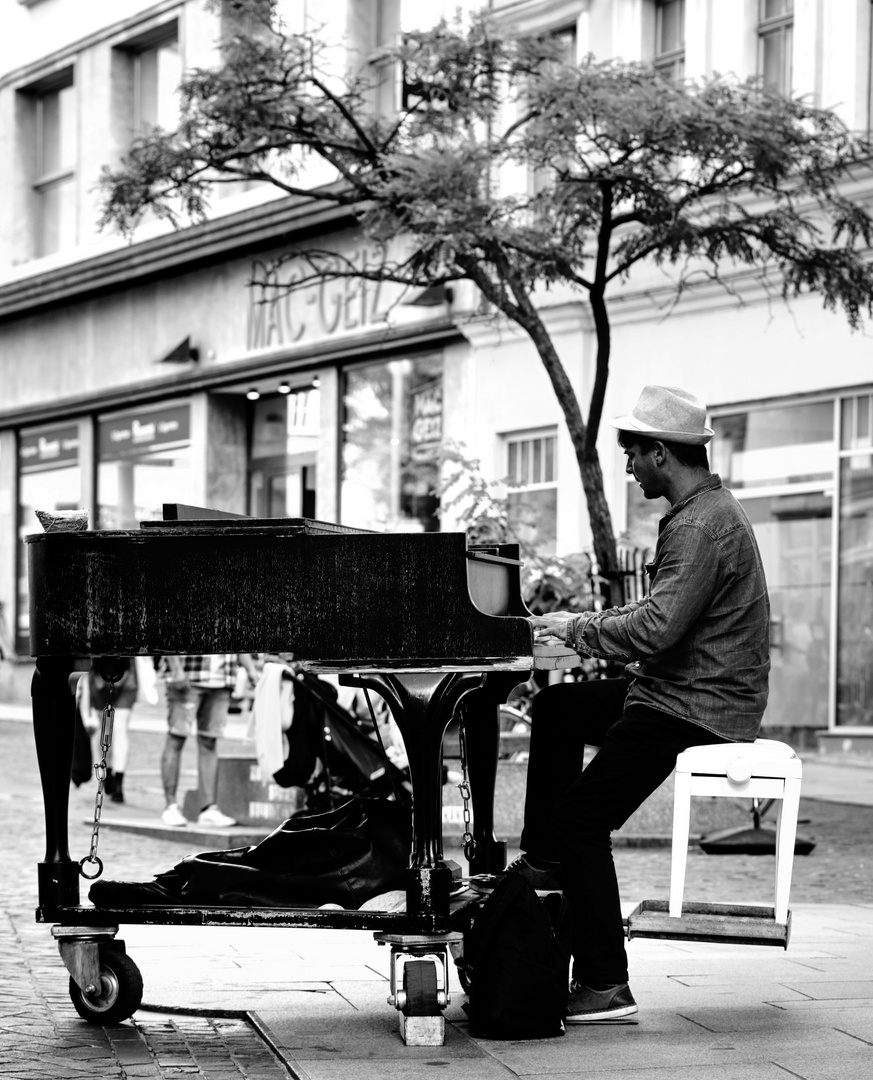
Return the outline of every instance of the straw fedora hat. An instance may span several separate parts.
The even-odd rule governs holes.
[[[644,387],[636,404],[629,414],[608,420],[613,427],[652,438],[692,445],[706,444],[713,437],[714,431],[705,425],[706,409],[702,402],[692,394],[679,388],[649,384]]]

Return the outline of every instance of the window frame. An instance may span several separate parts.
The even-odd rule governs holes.
[[[547,557],[553,554],[552,545],[557,543],[559,512],[558,504],[560,488],[559,484],[558,425],[547,425],[542,427],[516,430],[500,433],[502,457],[505,467],[504,481],[507,505],[510,509],[513,503],[523,507],[526,496],[542,492],[554,492],[554,520],[544,536],[537,527],[536,535],[531,545],[539,554]],[[528,446],[531,464],[534,458],[533,445],[537,442],[542,442],[540,478],[523,478],[519,480],[511,472],[512,447]],[[543,476],[549,459],[551,466],[551,476]],[[551,441],[550,452],[544,445]],[[516,455],[522,456],[520,449]]]
[[[506,465],[505,480],[508,490],[513,491],[541,490],[558,486],[557,438],[557,426],[546,426],[541,428],[527,429],[503,433],[501,437],[505,451],[504,458]],[[510,464],[512,453],[512,447],[527,444],[532,447],[535,442],[541,441],[544,445],[548,439],[552,442],[551,455],[552,477],[544,479],[516,482],[512,474]],[[545,467],[545,458],[549,455],[543,452],[543,470]]]
[[[142,114],[142,58],[148,53],[157,53],[163,47],[171,43],[175,45],[179,52],[179,73],[181,78],[183,70],[179,21],[177,17],[157,25],[144,32],[116,44],[114,49],[128,67],[129,75],[129,121],[130,137],[134,139],[144,134],[146,129]],[[178,83],[173,89],[174,94],[178,89]]]
[[[794,0],[783,0],[786,9],[777,15],[765,16],[765,0],[758,0],[757,43],[757,74],[766,89],[772,89],[784,95],[791,94],[793,76]],[[782,38],[783,52],[783,61],[778,83],[765,84],[765,52],[767,40]]]
[[[685,0],[655,0],[653,65],[660,74],[671,81],[678,82],[685,78],[685,25],[686,21]],[[662,38],[664,24],[664,11],[674,4],[679,4],[679,44],[664,50]]]
[[[59,243],[50,247],[47,243],[46,196],[52,191],[75,183],[79,161],[79,146],[77,116],[78,104],[76,96],[76,72],[74,64],[66,64],[61,68],[21,88],[19,92],[26,102],[29,113],[28,125],[33,148],[32,169],[29,182],[32,200],[32,254],[35,259],[52,255],[69,246],[59,240],[64,231],[58,227]],[[52,96],[59,97],[64,90],[72,91],[72,116],[69,121],[72,126],[72,151],[68,162],[59,161],[55,167],[47,168],[45,163],[46,153],[45,114],[47,99]],[[73,207],[68,225],[73,238],[72,247],[77,243],[78,230],[77,209],[74,190]],[[63,118],[59,109],[59,121]]]
[[[545,32],[550,39],[561,43],[564,53],[560,61],[562,63],[578,63],[579,49],[578,23],[574,22],[565,22]],[[531,196],[535,197],[557,179],[559,165],[543,167],[528,166],[528,192]]]

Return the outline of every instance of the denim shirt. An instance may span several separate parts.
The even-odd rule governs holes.
[[[757,736],[768,697],[769,651],[769,600],[760,556],[751,525],[738,502],[714,473],[673,507],[660,522],[654,561],[648,565],[649,593],[643,601],[594,613],[588,612],[567,621],[566,643],[585,656],[633,662],[626,705],[643,704],[692,722],[732,741],[752,741]]]

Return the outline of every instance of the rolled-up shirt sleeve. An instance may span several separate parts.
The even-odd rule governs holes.
[[[597,658],[627,661],[654,657],[673,648],[709,607],[717,588],[724,554],[707,530],[692,522],[677,522],[658,551],[655,574],[650,593],[644,600],[599,612],[587,612],[568,620],[565,635],[566,643],[581,654]]]

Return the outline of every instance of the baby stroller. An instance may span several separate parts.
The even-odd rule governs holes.
[[[354,795],[396,801],[406,807],[411,807],[411,786],[408,769],[394,764],[384,745],[375,709],[371,704],[369,716],[359,717],[339,703],[336,690],[330,683],[309,673],[289,669],[283,677],[292,679],[294,684],[293,717],[287,734],[288,752],[284,766],[272,775],[274,782],[284,787],[297,786],[304,793],[300,812],[313,813],[331,809]]]

